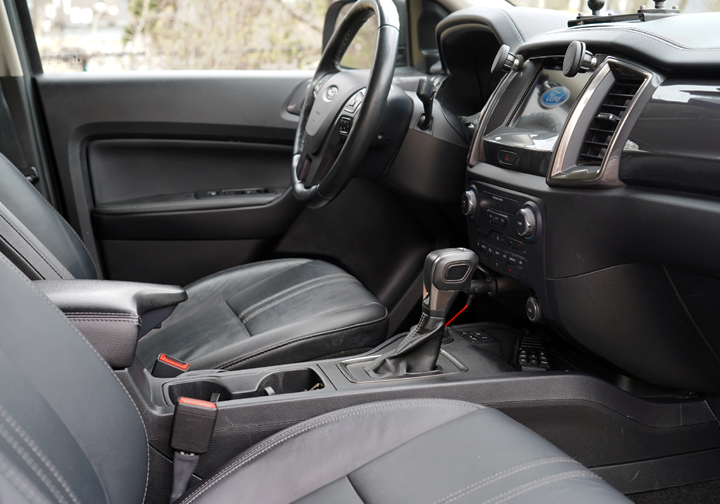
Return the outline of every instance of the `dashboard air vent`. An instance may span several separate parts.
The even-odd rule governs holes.
[[[624,116],[630,103],[637,93],[643,83],[642,79],[623,78],[616,81],[604,99],[590,125],[579,154],[578,165],[601,165],[606,155],[608,147],[617,128]]]

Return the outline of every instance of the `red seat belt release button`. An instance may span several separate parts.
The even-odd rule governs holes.
[[[156,360],[151,373],[153,376],[161,378],[170,378],[178,376],[188,370],[190,364],[164,354],[160,354]]]

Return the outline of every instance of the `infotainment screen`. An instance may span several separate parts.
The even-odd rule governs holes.
[[[548,64],[546,63],[538,74],[522,102],[508,124],[487,135],[488,139],[501,144],[535,150],[548,151],[552,150],[561,132],[570,111],[583,88],[592,74],[588,73],[582,74],[569,78],[563,74],[561,65]]]

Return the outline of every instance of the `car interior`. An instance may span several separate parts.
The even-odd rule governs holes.
[[[0,1],[0,503],[428,503],[720,503],[720,331],[713,313],[720,302],[720,263],[713,253],[720,213],[717,136],[720,119],[720,13],[688,13],[661,0],[628,12],[605,13],[603,0],[590,0],[582,13],[510,5],[502,0],[335,0],[321,19],[323,48],[314,70],[270,70],[44,73],[27,1]],[[368,22],[376,43],[369,68],[348,68],[342,59]]]

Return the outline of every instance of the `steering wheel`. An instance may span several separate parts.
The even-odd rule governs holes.
[[[392,0],[358,0],[351,8],[336,29],[323,52],[302,107],[294,145],[292,167],[292,189],[296,198],[312,208],[321,207],[334,199],[345,187],[356,172],[377,132],[392,83],[399,42],[399,14]],[[352,40],[363,25],[375,13],[378,23],[375,55],[370,71],[341,69],[340,63]]]

